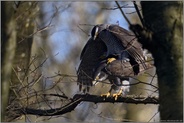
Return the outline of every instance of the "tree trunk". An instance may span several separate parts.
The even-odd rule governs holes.
[[[183,80],[182,73],[183,75],[182,68],[183,70],[182,61],[182,44],[183,26],[182,28],[183,22],[183,2],[175,1],[177,2],[141,2],[142,9],[143,15],[147,28],[152,31],[153,35],[152,34],[151,46],[147,48],[152,52],[155,62],[156,70],[158,77],[159,94],[160,104],[159,108],[161,121],[183,121]]]
[[[2,38],[2,48],[1,52],[2,58],[2,62],[1,67],[2,65],[1,72],[1,76],[2,86],[1,84],[2,90],[2,98],[1,96],[2,104],[2,111],[1,109],[2,117],[2,122],[4,122],[6,109],[8,103],[9,93],[9,87],[10,77],[12,72],[12,68],[13,60],[15,55],[16,41],[16,28],[15,30],[16,25],[15,20],[12,16],[14,11],[12,6],[8,5],[11,3],[9,2],[1,2],[2,8],[1,7],[2,15],[2,34],[1,32]]]
[[[2,64],[2,74],[1,72],[2,78],[2,93],[4,102],[3,103],[3,110],[2,110],[4,115],[2,118],[3,121],[7,121],[16,117],[18,116],[14,116],[19,114],[13,114],[12,108],[7,109],[7,105],[9,107],[14,106],[18,103],[22,105],[26,105],[27,104],[27,100],[20,100],[19,98],[27,95],[26,86],[26,84],[28,84],[26,76],[28,73],[29,64],[31,52],[31,48],[33,39],[32,35],[34,30],[34,25],[33,21],[35,17],[35,15],[37,11],[35,10],[36,4],[35,2],[2,2],[3,16],[3,32],[2,30],[3,35],[2,40],[3,38],[2,51],[2,59],[3,57]],[[20,90],[23,86],[24,86],[24,89]],[[5,113],[6,109],[7,111],[5,115]],[[10,87],[10,92],[9,90]]]

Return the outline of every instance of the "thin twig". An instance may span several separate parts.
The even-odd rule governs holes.
[[[132,26],[132,25],[124,13],[122,9],[121,7],[120,9],[120,6],[118,2],[116,1],[115,1],[117,5],[119,8],[119,9],[121,12],[123,16],[129,25],[131,28]],[[136,37],[138,38],[139,36],[136,32],[135,30],[132,30]]]
[[[94,26],[96,25],[88,24],[79,24],[77,25],[89,26]]]
[[[128,4],[121,6],[120,8],[134,8],[134,6],[128,6]],[[120,9],[118,8],[120,7],[116,7],[112,8],[103,8],[101,9],[109,10],[113,10]]]
[[[90,36],[87,32],[82,29],[78,24],[77,27],[88,36]]]
[[[149,120],[148,122],[150,122],[159,112],[158,110]]]
[[[124,13],[121,7],[117,1],[114,2],[116,3],[118,7],[125,19],[128,23],[130,25],[132,24],[130,22]]]
[[[144,28],[145,24],[144,21],[141,15],[139,10],[135,1],[133,1],[133,3],[137,13],[140,20]]]

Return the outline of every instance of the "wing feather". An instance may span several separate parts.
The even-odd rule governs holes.
[[[107,57],[111,55],[116,55],[120,56],[117,58],[121,59],[125,57],[127,58],[128,57],[128,53],[125,48],[120,41],[114,34],[107,30],[102,30],[104,31],[101,31],[98,37],[99,39],[100,37],[100,40],[104,42],[107,47],[107,54],[106,58]]]
[[[102,42],[95,40],[95,41],[91,38],[90,38],[87,43],[82,52],[81,62],[78,69],[77,73],[78,79],[77,81],[79,85],[79,90],[82,90],[83,86],[85,86],[84,89],[84,91],[89,91],[90,86],[92,86],[93,77],[95,72],[96,67],[98,66],[101,61],[101,57],[103,56],[107,49],[103,42]]]
[[[119,39],[124,47],[126,47],[127,51],[130,55],[131,56],[133,57],[138,64],[140,63],[146,68],[145,60],[144,58],[142,46],[137,40],[135,37],[135,35],[131,32],[117,25],[110,25],[108,29],[109,29],[109,31]]]

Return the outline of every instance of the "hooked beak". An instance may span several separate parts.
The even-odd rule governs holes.
[[[96,26],[95,34],[93,38],[94,41],[98,35],[99,31],[98,33],[99,28],[97,27]]]

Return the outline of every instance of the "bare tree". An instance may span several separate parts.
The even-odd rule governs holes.
[[[3,49],[1,50],[2,60],[1,74],[2,80],[1,78],[2,86],[2,111],[1,109],[2,117],[2,121],[4,121],[5,117],[6,108],[8,103],[9,95],[9,88],[10,86],[9,81],[10,81],[9,77],[10,77],[12,73],[12,69],[11,67],[13,63],[14,55],[15,57],[16,41],[16,24],[15,20],[12,16],[14,11],[13,8],[8,5],[12,3],[10,2],[1,2],[2,8],[2,17],[3,15],[2,24],[2,34],[1,32],[2,39],[1,37],[2,43],[1,48]]]
[[[88,110],[86,108],[92,107],[93,104],[104,104],[103,111],[107,113],[109,105],[105,105],[105,103],[115,104],[113,103],[140,104],[159,104],[159,109],[162,122],[163,121],[170,120],[179,121],[183,121],[182,89],[182,33],[183,31],[182,26],[183,20],[182,10],[183,12],[182,2],[141,2],[143,19],[137,9],[137,13],[143,25],[141,26],[137,24],[132,25],[127,18],[127,20],[130,24],[130,29],[134,32],[138,39],[143,45],[147,49],[152,53],[158,76],[158,86],[152,83],[155,76],[148,73],[144,73],[151,78],[151,79],[145,81],[139,78],[131,78],[135,80],[130,86],[142,87],[145,93],[148,91],[154,94],[159,91],[159,99],[157,95],[148,94],[147,96],[139,94],[132,95],[120,96],[115,101],[115,97],[109,97],[99,96],[99,90],[102,90],[102,85],[95,88],[98,93],[88,94],[75,93],[77,86],[76,81],[77,79],[74,70],[71,75],[67,73],[69,70],[73,60],[75,60],[78,55],[80,45],[73,49],[68,53],[71,57],[75,57],[74,59],[67,57],[65,62],[58,63],[57,61],[49,58],[55,55],[45,56],[41,61],[37,55],[30,57],[31,49],[33,38],[37,33],[47,29],[53,24],[50,23],[44,27],[38,28],[39,26],[35,29],[35,17],[37,13],[37,2],[4,2],[2,3],[4,17],[3,22],[4,30],[2,31],[3,35],[2,56],[3,56],[2,65],[2,83],[3,89],[2,93],[4,102],[3,103],[3,121],[11,121],[22,115],[29,119],[26,115],[49,116],[47,120],[53,117],[62,116],[66,116],[71,117],[68,112],[77,112],[77,106],[83,102],[90,102],[91,106],[83,104],[82,110],[83,109],[85,116],[79,116],[81,121],[85,121]],[[64,65],[61,72],[46,71],[48,73],[55,73],[46,77],[41,71],[41,68],[45,65],[48,60],[54,61],[55,67],[61,67],[58,65]],[[59,17],[54,20],[59,11],[67,9],[70,4],[65,8],[63,8],[53,3],[54,13],[50,20],[56,21]],[[97,22],[106,22],[105,18],[100,15],[108,9],[106,6],[104,10],[96,12]],[[116,10],[121,10],[121,8],[129,6],[124,5],[109,9]],[[43,39],[47,41],[48,34],[54,30],[48,30]],[[42,50],[43,54],[52,52],[44,47]],[[80,27],[80,31],[86,34],[85,30],[89,30],[88,27],[84,29]],[[10,7],[15,11],[10,14],[7,14],[10,9],[5,7]],[[116,113],[112,115],[119,114],[121,110],[117,112],[115,108],[110,108]],[[41,13],[40,20],[44,20],[43,17],[44,12],[42,10]],[[122,119],[125,117],[121,116],[121,121],[128,121],[132,119]],[[94,114],[98,117],[106,118],[101,114]],[[82,11],[84,8],[75,8],[76,11]],[[102,2],[101,3],[98,8],[102,8],[103,4],[108,5]],[[75,21],[71,21],[70,24],[75,25]],[[42,41],[42,45],[50,45]],[[11,88],[10,95],[8,95],[9,91],[8,87]],[[84,21],[89,17],[83,16]],[[35,89],[42,84],[42,88]],[[16,9],[8,5],[14,5]],[[149,90],[144,88],[149,86]],[[105,82],[103,85],[108,86]],[[47,85],[50,81],[51,85]],[[4,117],[6,110],[6,118]],[[144,87],[138,85],[145,85]]]
[[[2,115],[3,113],[2,121],[4,121],[5,117],[5,108],[10,105],[15,105],[13,104],[12,104],[16,98],[25,94],[27,88],[23,88],[26,90],[20,92],[18,86],[22,84],[24,85],[28,84],[28,82],[26,76],[28,73],[30,57],[32,42],[33,38],[32,36],[34,29],[34,25],[32,20],[34,19],[36,11],[35,9],[37,3],[35,2],[2,2],[2,8],[3,18],[2,22],[4,26],[4,27],[2,31],[3,38],[2,36],[3,43],[2,47],[3,47],[2,53],[3,59],[2,66],[3,66],[1,74],[2,76],[3,101],[5,99],[4,103],[3,104],[4,109]],[[26,100],[23,101],[18,103],[23,103],[24,106],[26,104]],[[12,88],[9,90],[10,86]]]

